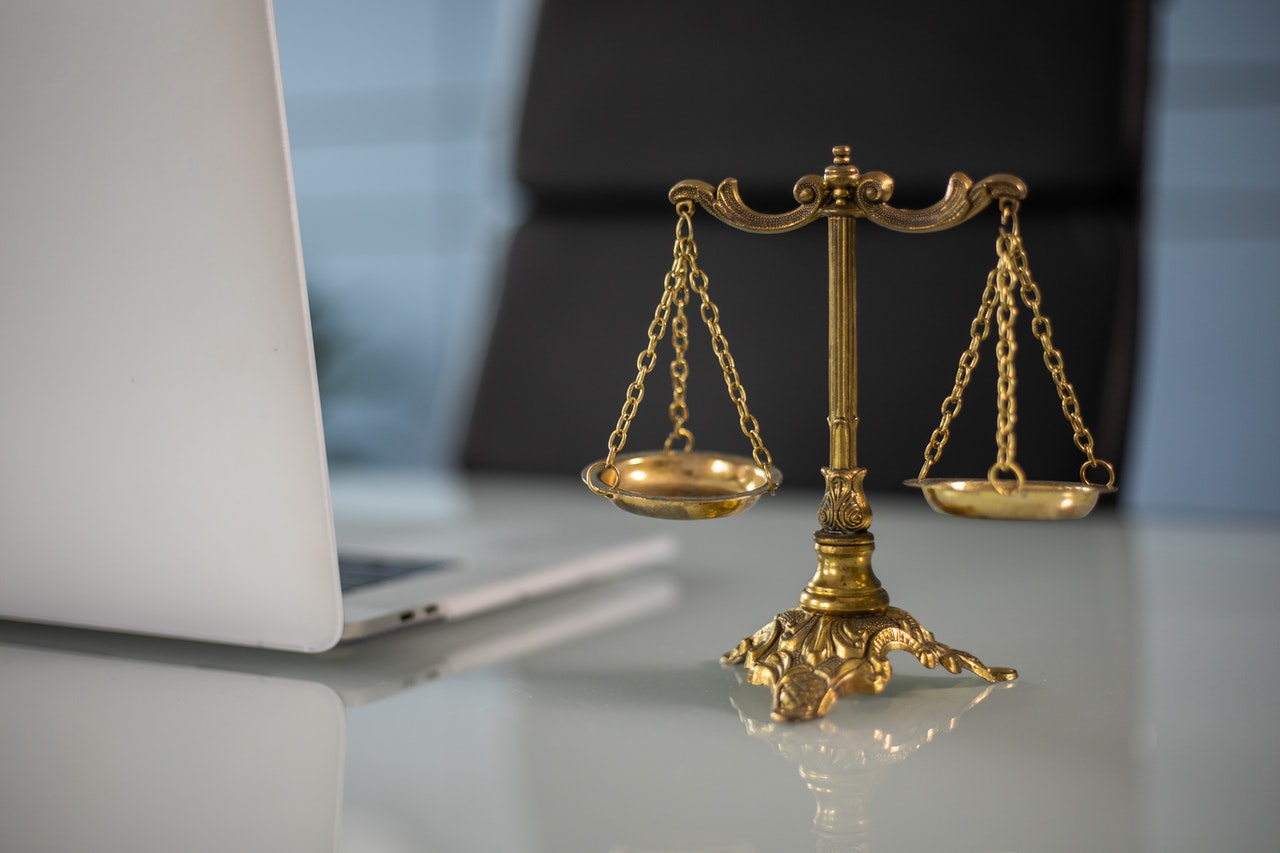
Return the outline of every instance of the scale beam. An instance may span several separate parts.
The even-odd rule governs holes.
[[[751,209],[742,199],[736,178],[727,178],[715,186],[700,180],[686,180],[675,185],[668,193],[672,204],[685,200],[692,201],[726,224],[751,233],[772,234],[789,232],[804,227],[823,215],[835,214],[862,217],[890,230],[919,233],[945,230],[965,222],[1001,198],[1023,200],[1028,190],[1021,179],[1008,174],[997,174],[975,182],[963,173],[951,174],[943,199],[924,209],[896,208],[889,204],[895,189],[894,179],[884,172],[860,173],[850,162],[849,146],[838,146],[833,149],[833,164],[826,169],[823,176],[807,175],[798,180],[792,192],[799,207],[786,213],[768,214]]]

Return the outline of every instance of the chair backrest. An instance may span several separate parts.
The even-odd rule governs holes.
[[[608,4],[578,0],[544,0],[530,68],[516,166],[533,203],[531,216],[513,237],[466,450],[469,467],[569,472],[604,454],[668,267],[676,219],[665,193],[680,179],[737,177],[746,202],[766,212],[789,209],[795,179],[824,169],[834,144],[850,144],[855,166],[893,175],[898,206],[923,207],[940,198],[951,172],[1018,174],[1031,188],[1021,214],[1026,245],[1053,329],[1101,455],[1120,463],[1129,407],[1138,287],[1138,229],[1149,10],[1147,0],[1092,0],[1075,4],[802,2],[762,4],[714,0]],[[951,232],[899,235],[864,223],[858,228],[859,458],[871,490],[890,489],[917,473],[994,260],[997,213],[990,211]],[[733,355],[769,448],[790,483],[819,484],[827,455],[827,316],[825,227],[767,237],[736,232],[702,212],[694,217],[696,239]],[[1033,478],[1071,478],[1082,461],[1035,342],[1023,325],[1019,361],[1019,459]],[[989,341],[936,474],[981,476],[994,459],[994,359]],[[690,424],[702,449],[747,451],[704,329],[691,331]],[[669,383],[662,369],[653,372],[627,449],[656,447],[664,436]]]

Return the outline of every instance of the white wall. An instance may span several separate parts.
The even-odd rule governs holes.
[[[532,7],[530,0],[276,0],[275,8],[305,261],[316,329],[328,450],[335,463],[444,465],[452,458],[478,358],[487,302],[506,231],[518,207],[510,179],[510,143]]]
[[[1147,272],[1138,392],[1127,483],[1122,484],[1125,506],[1136,508],[1280,512],[1280,455],[1276,426],[1280,419],[1280,382],[1276,356],[1280,327],[1280,4],[1266,0],[1169,0],[1157,3],[1149,142]]]

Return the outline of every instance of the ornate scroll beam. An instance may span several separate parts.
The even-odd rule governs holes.
[[[756,233],[783,233],[798,229],[814,221],[819,217],[826,193],[823,177],[808,175],[798,179],[792,194],[800,206],[789,212],[778,214],[765,214],[750,208],[741,198],[737,179],[727,178],[714,188],[709,183],[698,180],[682,181],[669,191],[669,200],[674,204],[687,200],[698,204],[722,222],[741,230]]]
[[[929,207],[916,210],[896,208],[888,204],[894,190],[894,181],[888,174],[872,171],[858,177],[854,198],[859,212],[871,222],[894,231],[919,233],[945,230],[960,224],[976,215],[999,198],[1025,199],[1027,192],[1026,184],[1015,176],[1004,174],[993,175],[975,183],[964,173],[952,173],[944,197]]]

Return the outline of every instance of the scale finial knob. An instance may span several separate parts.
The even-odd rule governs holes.
[[[831,207],[841,208],[849,206],[853,188],[859,177],[859,170],[851,164],[851,147],[846,145],[832,147],[833,163],[824,170],[824,181],[831,191]]]

